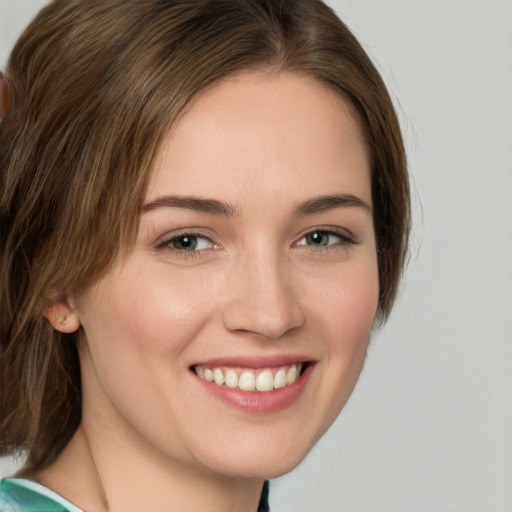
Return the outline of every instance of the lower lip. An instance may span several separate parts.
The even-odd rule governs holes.
[[[224,402],[236,408],[249,413],[258,414],[268,414],[280,411],[289,407],[297,400],[304,390],[310,378],[314,365],[310,364],[296,381],[292,384],[279,389],[265,392],[255,391],[245,391],[235,388],[231,388],[227,386],[219,386],[200,378],[193,371],[192,373],[200,384],[210,393]]]

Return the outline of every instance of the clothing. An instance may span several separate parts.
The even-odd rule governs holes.
[[[83,511],[53,491],[35,482],[24,479],[4,479],[0,481],[0,512],[83,512]],[[270,512],[268,502],[269,483],[267,480],[264,485],[257,512]]]
[[[5,479],[0,481],[0,512],[84,512],[80,509],[72,504],[56,493],[45,487],[35,482],[24,479]]]

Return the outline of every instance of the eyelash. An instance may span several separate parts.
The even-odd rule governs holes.
[[[221,246],[216,245],[210,238],[200,233],[189,231],[184,231],[177,233],[173,233],[170,238],[165,238],[161,241],[157,243],[156,248],[158,250],[166,250],[175,254],[176,256],[188,259],[201,256],[207,251],[210,250],[210,247],[205,249],[193,250],[178,249],[172,246],[178,239],[191,238],[202,239],[207,240],[214,248],[218,248]]]
[[[188,231],[185,231],[180,233],[174,234],[169,238],[166,238],[156,244],[156,250],[166,250],[170,251],[179,257],[186,258],[185,259],[199,257],[212,248],[221,248],[208,237],[200,233]],[[329,229],[316,228],[303,234],[294,245],[306,247],[316,251],[320,251],[335,250],[341,247],[345,248],[349,245],[357,245],[358,243],[355,239],[340,231]],[[181,238],[191,238],[207,240],[212,247],[196,250],[177,249],[172,245]],[[298,243],[305,238],[314,234],[318,234],[332,236],[339,238],[338,242],[321,246],[309,246],[305,243]]]
[[[337,230],[325,228],[316,228],[316,229],[309,231],[301,236],[300,241],[311,235],[317,234],[333,236],[339,238],[339,241],[335,243],[322,246],[308,246],[312,249],[318,251],[331,250],[342,247],[346,248],[347,245],[357,245],[358,243],[355,239],[343,232]],[[306,244],[300,244],[296,241],[296,245],[307,246]]]

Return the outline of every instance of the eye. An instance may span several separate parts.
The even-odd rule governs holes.
[[[297,243],[297,245],[321,248],[338,245],[343,245],[348,243],[353,244],[357,243],[353,239],[348,236],[341,233],[329,230],[314,230],[303,236]]]
[[[171,241],[172,247],[177,250],[192,251],[205,249],[209,247],[211,243],[207,238],[196,235],[185,234],[174,238]]]
[[[334,238],[331,233],[323,232],[313,232],[308,234],[304,237],[306,245],[319,246],[327,246],[331,244]]]
[[[208,238],[199,234],[187,233],[183,233],[165,240],[158,244],[157,249],[170,249],[179,252],[197,252],[215,247],[215,244]]]

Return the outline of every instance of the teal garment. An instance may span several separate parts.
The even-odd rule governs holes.
[[[32,481],[21,479],[4,479],[0,481],[0,512],[83,512],[83,511],[49,489]],[[269,483],[267,480],[264,485],[257,512],[270,512],[268,503]]]
[[[269,481],[265,481],[264,484],[258,507],[257,512],[270,512],[269,503],[269,488],[270,484]]]
[[[0,481],[0,512],[83,512],[83,511],[49,489],[35,482],[23,479],[4,479]]]

